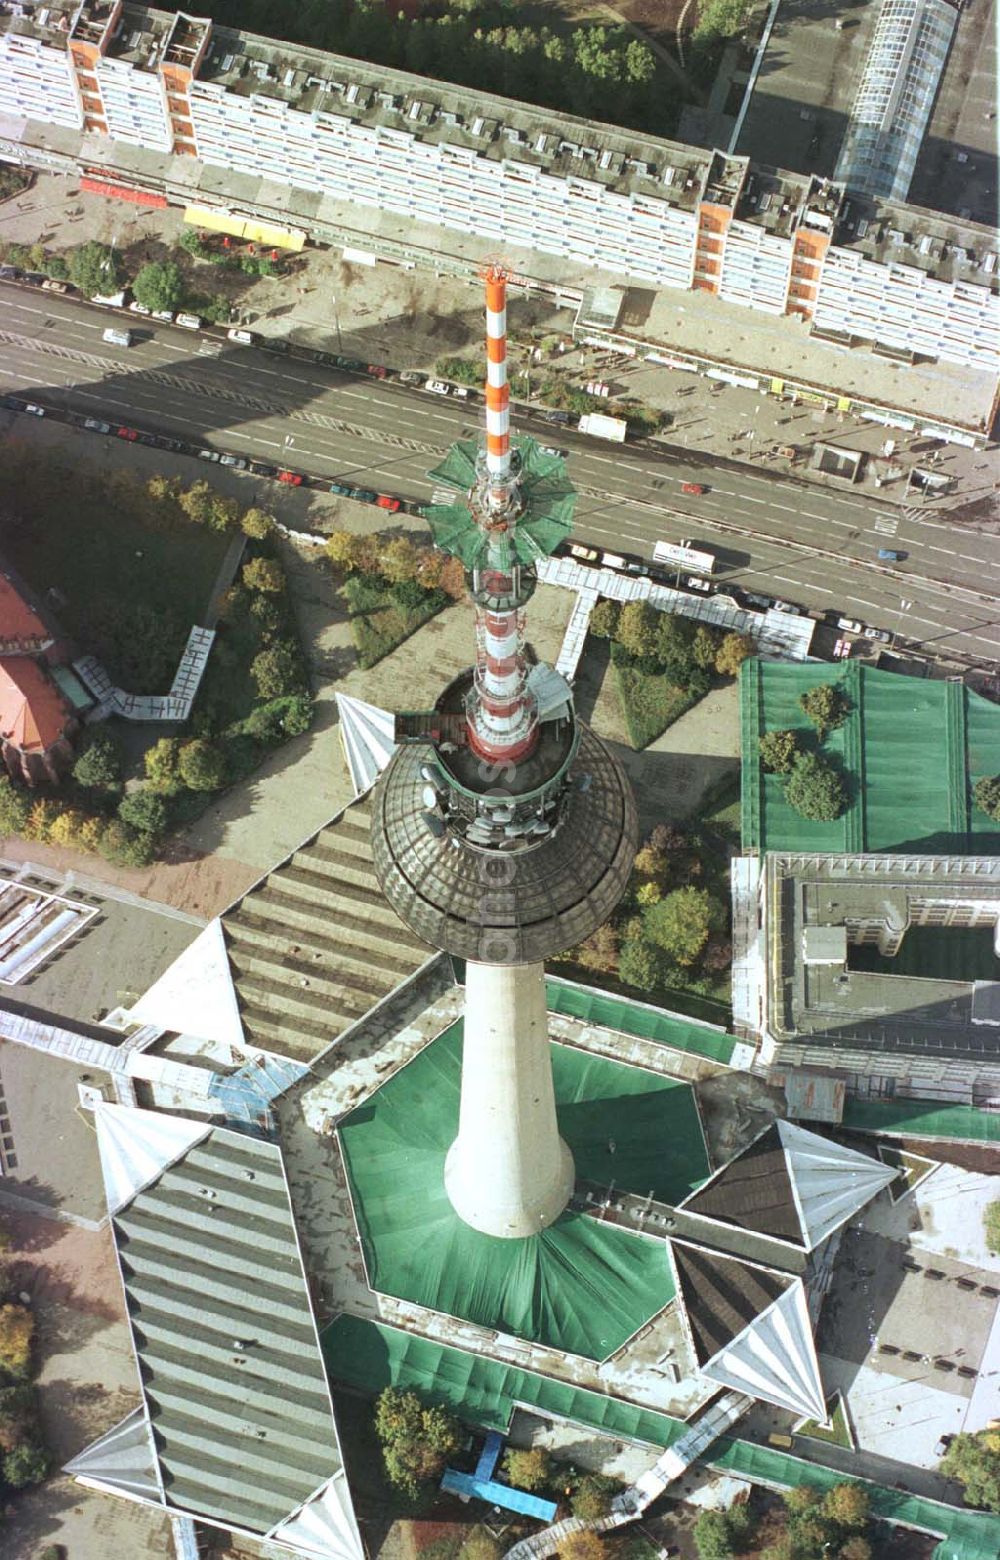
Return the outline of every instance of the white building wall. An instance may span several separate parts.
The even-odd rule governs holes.
[[[734,220],[727,230],[719,290],[719,296],[727,300],[774,314],[783,314],[788,291],[793,245],[792,239],[771,234],[757,225]]]
[[[125,143],[167,152],[172,151],[172,136],[167,115],[165,96],[159,75],[135,68],[130,62],[102,57],[97,63],[96,74],[105,108],[109,133],[112,137]]]
[[[0,110],[74,129],[81,129],[83,124],[82,109],[66,49],[47,46],[40,39],[20,34],[7,33],[0,37]]]
[[[878,263],[850,250],[831,247],[827,254],[814,318],[818,328],[842,330],[906,351],[940,358],[997,374],[1000,369],[1000,297],[968,283],[939,281],[913,267],[897,263]]]

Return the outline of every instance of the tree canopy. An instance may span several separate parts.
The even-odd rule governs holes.
[[[955,1436],[940,1463],[941,1472],[956,1479],[963,1485],[966,1500],[972,1505],[1000,1513],[1000,1431],[985,1430],[974,1434],[960,1433]]]
[[[695,962],[706,946],[710,932],[717,919],[717,911],[707,890],[688,886],[673,891],[645,911],[643,919],[644,932],[648,940],[660,948],[672,962],[682,966],[689,966]]]
[[[387,1475],[392,1483],[414,1496],[423,1484],[438,1480],[449,1458],[455,1454],[461,1445],[461,1432],[457,1421],[442,1407],[425,1405],[415,1392],[388,1387],[380,1394],[375,1407],[375,1429],[382,1446]]]
[[[174,311],[183,306],[186,292],[184,278],[178,266],[172,262],[148,262],[138,272],[132,283],[132,292],[135,299],[152,311]]]
[[[976,807],[978,808],[994,821],[1000,822],[1000,775],[994,776],[984,776],[977,780],[973,788],[973,795]]]
[[[842,725],[850,709],[850,702],[841,690],[828,683],[821,683],[800,694],[799,705],[816,729],[821,741],[829,731]]]
[[[73,283],[85,296],[110,295],[120,290],[124,282],[124,273],[119,256],[112,248],[94,241],[88,241],[70,251],[68,261],[69,274]]]

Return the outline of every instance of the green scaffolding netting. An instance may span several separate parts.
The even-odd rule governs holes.
[[[321,1343],[330,1376],[345,1384],[373,1394],[390,1385],[414,1389],[484,1428],[506,1432],[516,1403],[537,1409],[542,1413],[658,1447],[669,1447],[687,1429],[683,1421],[598,1393],[388,1327],[346,1315],[335,1320],[322,1332]]]
[[[843,1124],[853,1129],[916,1138],[941,1138],[980,1143],[1000,1143],[1000,1115],[968,1106],[930,1100],[909,1099],[901,1100],[872,1100],[849,1097],[845,1100]]]
[[[454,1213],[444,1188],[444,1160],[457,1131],[461,1059],[461,1023],[451,1026],[340,1125],[340,1134],[372,1287],[438,1311],[596,1359],[605,1358],[673,1297],[672,1282],[663,1246],[581,1214],[567,1213],[543,1233],[519,1241],[495,1239],[472,1230]],[[707,1177],[710,1168],[691,1087],[643,1070],[554,1043],[552,1061],[560,1129],[574,1155],[578,1177],[676,1203]]]
[[[565,463],[561,457],[546,454],[532,438],[516,435],[511,441],[521,458],[520,490],[525,506],[513,532],[513,553],[516,560],[527,566],[551,555],[571,530],[576,494],[565,473]],[[468,570],[484,563],[489,547],[492,567],[507,567],[509,562],[497,553],[503,551],[504,539],[494,534],[488,538],[476,524],[464,499],[449,503],[431,503],[422,509],[437,547],[459,558]],[[479,442],[464,439],[451,447],[442,462],[428,473],[430,479],[465,495],[474,484]]]
[[[548,1008],[551,1012],[653,1041],[674,1049],[695,1053],[724,1064],[730,1064],[737,1038],[713,1026],[664,1012],[640,1003],[617,997],[549,976],[546,983]]]
[[[742,825],[744,847],[788,851],[882,851],[907,850],[1000,854],[1000,827],[975,808],[971,791],[979,777],[1000,773],[1000,709],[956,683],[916,679],[850,662],[835,667],[751,661],[741,669]],[[762,773],[757,744],[764,731],[790,728],[811,737],[813,729],[797,703],[801,693],[820,682],[842,687],[852,706],[844,726],[827,736],[823,750],[844,770],[851,803],[840,819],[827,823],[807,821],[785,803],[782,776]]]
[[[335,1380],[373,1394],[390,1385],[417,1390],[429,1400],[447,1406],[468,1422],[503,1432],[508,1429],[514,1407],[519,1404],[600,1431],[666,1448],[677,1442],[688,1428],[683,1421],[495,1361],[370,1321],[343,1315],[326,1328],[320,1338],[328,1371]],[[957,1508],[857,1478],[868,1493],[874,1515],[940,1536],[934,1560],[995,1560],[1000,1551],[1000,1516]],[[728,1437],[720,1439],[705,1455],[714,1467],[779,1489],[811,1486],[821,1491],[854,1476],[773,1449]]]

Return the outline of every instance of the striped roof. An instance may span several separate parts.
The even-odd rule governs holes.
[[[361,1553],[279,1147],[228,1128],[185,1122],[193,1134],[163,1132],[164,1122],[179,1126],[183,1118],[102,1103],[97,1109],[99,1146],[148,1421],[152,1427],[165,1506],[255,1535],[282,1533],[282,1541],[309,1554],[357,1560]],[[138,1191],[121,1202],[128,1137],[134,1141]],[[295,1542],[308,1528],[309,1542]]]

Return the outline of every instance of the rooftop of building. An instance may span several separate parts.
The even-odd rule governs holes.
[[[43,618],[8,575],[0,573],[0,650],[9,651],[23,644],[31,645],[51,640],[52,634]]]
[[[997,992],[1000,970],[996,944],[1000,922],[1000,860],[984,856],[771,854],[766,859],[766,921],[769,946],[768,1030],[777,1039],[809,1038],[812,1043],[877,1045],[881,1051],[949,1058],[1000,1058],[1000,1008],[986,999]],[[840,948],[813,946],[809,932],[840,932]],[[886,938],[889,951],[882,953],[875,938]]]
[[[245,96],[259,96],[307,113],[340,116],[376,129],[447,144],[490,161],[510,161],[538,168],[560,178],[594,182],[621,194],[654,197],[691,212],[704,197],[737,207],[740,218],[784,236],[804,220],[816,180],[766,163],[752,169],[759,186],[747,185],[747,160],[535,107],[528,104],[322,51],[215,26],[196,80]],[[933,214],[908,206],[892,218],[892,230],[910,234],[913,242],[899,258],[949,280],[955,275],[983,286],[1000,287],[1000,279],[960,260],[958,249],[978,257],[997,247],[995,231],[968,223],[951,224],[948,254],[921,247]],[[176,41],[175,14],[126,4],[113,47],[138,64],[153,65]],[[20,18],[0,12],[0,28],[36,34],[65,47],[66,32],[59,19],[74,14],[64,0]],[[837,241],[853,248],[859,242],[856,230],[841,222]],[[808,167],[831,174],[836,154],[828,167],[813,158]]]
[[[977,778],[1000,772],[1000,707],[954,682],[917,679],[852,663],[835,667],[751,661],[740,672],[743,739],[742,842],[763,851],[932,852],[960,855],[1000,855],[1000,826],[974,805],[971,792]],[[815,732],[799,704],[800,695],[818,682],[835,686],[846,695],[850,708],[842,726],[826,735],[824,750],[838,764],[848,783],[849,805],[835,822],[806,820],[786,803],[781,776],[763,773],[757,743],[765,730],[793,729],[809,741]]]
[[[63,738],[73,718],[70,708],[42,665],[28,656],[20,655],[0,656],[0,740],[8,741],[21,752],[30,755],[43,755]]]

